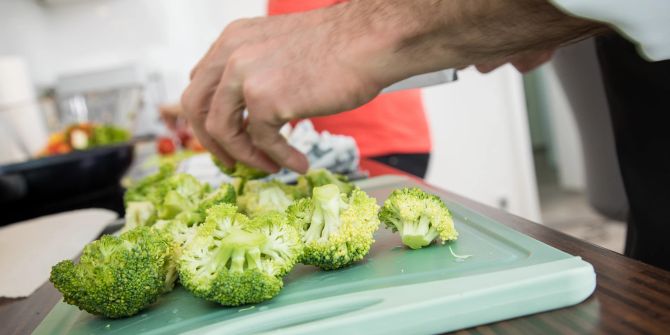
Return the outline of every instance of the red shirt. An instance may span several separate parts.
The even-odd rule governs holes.
[[[431,149],[431,142],[428,124],[425,115],[420,90],[416,89],[384,94],[379,96],[368,103],[354,110],[330,116],[311,118],[317,131],[326,130],[334,134],[341,134],[355,137],[361,156],[365,157],[404,153],[429,153]],[[268,7],[268,15],[277,15],[311,10],[332,5],[343,1],[339,0],[269,0]]]

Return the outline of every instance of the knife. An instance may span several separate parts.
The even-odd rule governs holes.
[[[457,80],[457,71],[454,69],[448,69],[414,76],[395,83],[382,90],[382,93],[386,93],[403,90],[428,87],[442,84],[452,82]]]

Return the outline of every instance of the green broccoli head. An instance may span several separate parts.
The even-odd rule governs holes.
[[[262,170],[255,168],[249,166],[241,162],[237,161],[233,167],[231,168],[226,167],[220,160],[213,155],[211,155],[212,160],[214,163],[223,173],[232,177],[240,178],[246,180],[251,180],[263,178],[269,175],[268,173]]]
[[[234,187],[229,184],[222,184],[218,189],[211,191],[210,185],[201,183],[193,176],[186,174],[174,174],[164,179],[158,180],[150,187],[145,187],[145,195],[142,201],[136,200],[128,202],[126,208],[126,220],[125,231],[132,229],[137,226],[151,226],[158,220],[171,220],[181,215],[180,220],[187,222],[189,226],[201,223],[204,219],[208,208],[219,203],[235,203],[236,197]]]
[[[294,200],[294,186],[287,185],[274,180],[267,182],[253,180],[245,183],[242,194],[237,199],[237,204],[242,212],[247,214],[253,217],[262,214],[275,211],[283,213]]]
[[[287,215],[290,223],[297,227],[301,227],[305,232],[303,238],[305,245],[301,263],[317,266],[325,270],[337,269],[351,264],[364,258],[374,241],[373,236],[379,225],[377,213],[379,207],[374,199],[358,188],[353,189],[350,196],[340,192],[339,188],[333,184],[313,188],[313,197],[299,200],[292,204],[287,210]]]
[[[228,306],[234,306],[265,301],[277,295],[283,286],[282,276],[292,268],[300,254],[302,247],[299,229],[288,224],[281,213],[272,213],[261,215],[251,220],[243,214],[238,213],[235,206],[227,204],[220,204],[209,209],[205,222],[197,228],[194,238],[184,246],[179,262],[179,272],[180,282],[196,296]]]
[[[155,231],[162,234],[167,234],[173,241],[173,250],[175,257],[175,266],[178,258],[181,254],[185,244],[189,243],[195,237],[196,226],[190,223],[191,221],[183,218],[180,214],[174,220],[158,220],[151,228]]]
[[[234,186],[231,184],[223,183],[219,188],[208,194],[204,196],[198,207],[198,212],[204,216],[209,208],[215,205],[223,203],[236,204],[236,192]]]
[[[172,289],[175,278],[173,242],[166,234],[158,234],[145,227],[139,227],[123,234],[119,237],[107,235],[85,247],[78,265],[69,260],[61,261],[52,268],[50,280],[63,295],[64,301],[92,314],[115,318],[132,316],[156,301],[160,295]]]
[[[128,188],[124,195],[124,201],[127,205],[129,202],[146,201],[150,201],[156,206],[161,202],[165,192],[161,182],[173,175],[177,167],[173,164],[161,164],[158,172],[152,175],[146,177]]]
[[[340,192],[349,195],[355,187],[352,183],[349,182],[346,176],[330,172],[330,171],[324,168],[310,169],[305,175],[298,178],[297,187],[307,196],[311,196],[313,188],[331,184],[335,185],[339,188]]]
[[[429,194],[418,188],[405,188],[395,190],[384,203],[379,215],[381,221],[395,232],[399,232],[404,244],[413,249],[417,249],[429,245],[434,240],[439,238],[443,244],[447,241],[457,239],[458,233],[455,228],[451,214],[442,200],[437,196]]]
[[[194,177],[188,174],[176,174],[162,182],[165,193],[161,203],[157,206],[159,219],[173,219],[178,213],[197,211],[200,202],[204,195],[208,190],[207,186],[203,185]]]

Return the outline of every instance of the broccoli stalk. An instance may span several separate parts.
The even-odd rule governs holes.
[[[220,247],[215,257],[215,262],[219,264],[224,264],[224,268],[231,273],[242,273],[249,270],[262,269],[260,247],[265,243],[266,239],[261,232],[248,232],[238,228],[234,228],[226,238],[222,239]]]
[[[306,198],[295,202],[286,210],[290,223],[297,227],[302,227],[305,232],[304,236],[305,250],[301,259],[301,263],[314,265],[326,270],[336,269],[347,266],[364,258],[374,241],[373,236],[379,224],[377,216],[378,207],[375,200],[359,189],[354,189],[349,197],[334,184],[330,184],[314,188],[312,198]]]
[[[400,234],[403,244],[413,249],[419,249],[432,243],[435,239],[439,238],[443,244],[447,241],[457,239],[459,233],[455,230],[452,217],[448,209],[439,197],[427,193],[418,188],[402,188],[394,191],[385,202],[379,214],[380,219],[387,227]]]
[[[312,190],[316,187],[333,184],[339,188],[340,192],[349,195],[355,186],[349,182],[346,176],[330,172],[329,170],[322,168],[317,169],[311,169],[304,175],[299,177],[297,183],[298,189],[306,196],[312,196]]]
[[[399,231],[402,238],[403,243],[413,249],[418,249],[431,243],[439,234],[438,230],[431,224],[430,219],[426,216],[421,216],[417,221],[411,222],[404,222],[396,221],[396,225],[399,227]]]
[[[340,196],[340,192],[338,187],[333,184],[315,188],[313,197],[314,207],[312,215],[311,223],[305,234],[305,241],[309,243],[315,241],[323,242],[327,241],[330,235],[338,232],[341,226],[340,211],[346,209],[347,204],[343,202]]]

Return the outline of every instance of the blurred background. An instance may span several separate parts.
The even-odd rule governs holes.
[[[558,52],[552,62],[524,76],[507,65],[485,76],[471,69],[459,71],[459,81],[424,89],[423,95],[433,139],[433,151],[426,179],[429,183],[559,230],[619,252],[623,250],[627,207],[613,151],[606,104],[597,80],[588,81],[586,74],[599,75],[590,40]],[[187,84],[189,71],[226,25],[237,18],[263,15],[266,10],[266,0],[227,1],[223,0],[180,1],[174,0],[1,0],[0,5],[0,164],[9,165],[24,161],[44,150],[45,143],[56,141],[51,134],[79,121],[113,125],[126,129],[136,138],[146,135],[160,136],[167,131],[159,118],[158,107],[163,104],[176,103]],[[585,135],[600,139],[583,145]],[[102,185],[112,188],[111,195],[120,192],[117,185]],[[77,139],[71,131],[63,133],[70,139]]]

